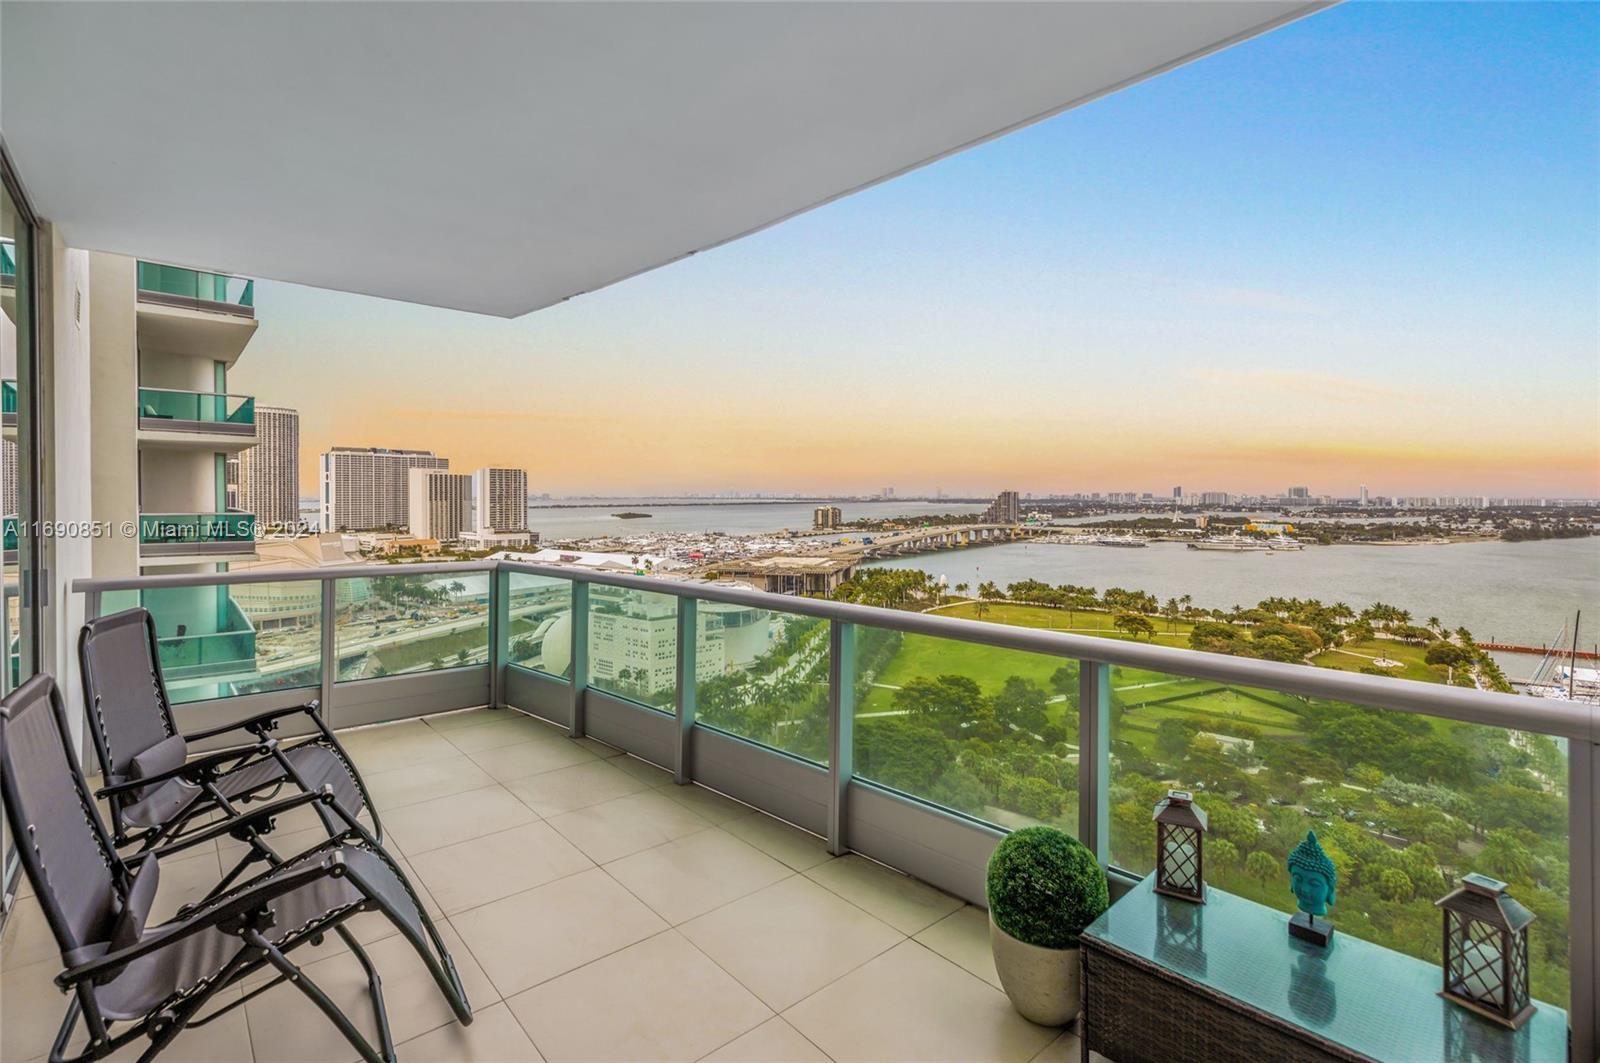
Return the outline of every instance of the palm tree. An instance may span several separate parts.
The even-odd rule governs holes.
[[[966,597],[970,588],[967,582],[963,581],[955,584],[953,588],[957,596]]]

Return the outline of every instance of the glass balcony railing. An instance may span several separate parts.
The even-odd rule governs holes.
[[[5,515],[3,519],[3,550],[8,554],[15,554],[18,548],[19,518],[15,515]]]
[[[228,275],[142,261],[137,264],[137,285],[141,298],[152,295],[156,301],[212,309],[253,316],[253,280]]]
[[[13,379],[0,380],[0,413],[14,417],[18,409],[18,396],[17,381]]]
[[[158,656],[174,702],[206,699],[236,692],[231,684],[219,689],[219,679],[241,679],[255,668],[257,655],[256,628],[228,587],[209,586],[197,588],[161,588],[108,592],[102,602],[102,611],[109,613],[141,605],[150,611],[156,623]],[[257,584],[243,590],[274,586]]]
[[[1312,829],[1340,871],[1333,918],[1341,934],[1382,945],[1398,964],[1437,964],[1442,932],[1434,902],[1471,871],[1497,877],[1537,916],[1530,936],[1533,997],[1573,1008],[1574,1029],[1593,1020],[1593,1005],[1578,976],[1593,969],[1597,944],[1584,921],[1599,896],[1592,865],[1593,802],[1577,799],[1600,758],[1600,720],[1584,708],[1541,699],[710,585],[501,561],[320,572],[301,577],[295,623],[255,637],[254,679],[283,674],[322,684],[323,712],[339,727],[493,704],[512,706],[667,769],[826,838],[831,853],[857,852],[980,904],[988,853],[1007,830],[1048,823],[1080,837],[1107,869],[1115,897],[1151,869],[1155,848],[1151,811],[1170,787],[1190,790],[1209,816],[1204,875],[1220,893],[1283,912],[1291,905],[1284,855]],[[219,698],[201,671],[241,648],[224,628],[162,655],[201,692],[174,700]],[[145,597],[207,587],[238,595],[260,592],[247,573],[164,577]],[[138,579],[75,584],[108,611],[115,592],[147,584]],[[572,768],[571,786],[612,786],[621,776],[589,765]],[[157,617],[163,639],[190,637],[170,630],[184,603],[174,597]]]
[[[334,622],[339,682],[487,664],[490,653],[488,630],[489,574],[468,572],[458,576],[398,575],[341,581],[342,596]]]
[[[254,429],[254,398],[247,396],[142,387],[138,389],[138,414],[141,422],[190,422],[216,426],[223,431],[248,432]],[[146,428],[160,428],[160,424],[141,424]]]
[[[255,518],[253,514],[231,511],[208,513],[181,513],[140,514],[140,542],[143,547],[167,548],[233,546],[252,543],[255,538]]]

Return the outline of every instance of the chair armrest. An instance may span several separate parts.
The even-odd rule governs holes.
[[[222,750],[189,761],[172,769],[149,776],[103,787],[96,791],[96,796],[101,798],[117,796],[172,779],[196,776],[203,778],[215,774],[218,767],[234,760],[242,760],[251,756],[269,753],[275,745],[275,740],[263,739],[250,747]]]
[[[268,819],[314,802],[334,803],[331,787],[316,792],[302,792],[264,804],[228,817],[170,843],[126,858],[125,863],[131,864],[149,855],[163,857],[223,836],[236,836],[247,827],[253,827]]]
[[[56,985],[66,992],[81,981],[112,975],[133,961],[201,931],[224,924],[244,920],[263,909],[268,902],[324,877],[345,875],[345,863],[342,853],[331,852],[322,861],[247,884],[128,946],[68,968],[55,978]]]
[[[234,731],[245,730],[262,738],[266,732],[276,729],[280,719],[299,713],[305,713],[315,718],[320,715],[320,700],[314,699],[306,704],[268,710],[246,719],[212,728],[184,734],[185,741],[192,743],[208,739]]]

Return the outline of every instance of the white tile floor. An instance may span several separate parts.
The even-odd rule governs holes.
[[[704,789],[675,787],[665,772],[518,714],[480,710],[350,732],[343,737],[373,791],[392,850],[408,868],[447,940],[475,1008],[476,1022],[462,1029],[403,940],[379,914],[361,915],[355,929],[379,967],[401,1061],[664,1060],[847,1060],[1076,1061],[1081,1053],[1072,1033],[1034,1026],[1016,1015],[997,986],[981,910],[857,857],[832,858],[820,840]],[[163,1059],[279,1063],[354,1060],[354,1052],[296,990],[281,985],[213,1024],[181,1035]],[[38,907],[23,899],[0,945],[0,1062],[28,1063],[45,1055],[66,1001],[49,982],[60,962]],[[371,1023],[364,982],[354,958],[334,939],[295,958],[368,1029]],[[204,892],[228,856],[227,847],[164,864],[159,907],[166,912]],[[281,824],[275,837],[307,845],[319,835],[314,822]]]

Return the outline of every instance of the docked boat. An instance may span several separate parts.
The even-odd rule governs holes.
[[[1265,539],[1236,534],[1210,536],[1187,544],[1188,549],[1230,552],[1266,552],[1272,548]]]
[[[1129,535],[1106,535],[1097,537],[1093,540],[1094,545],[1124,548],[1144,548],[1148,545],[1147,541],[1140,537]]]

